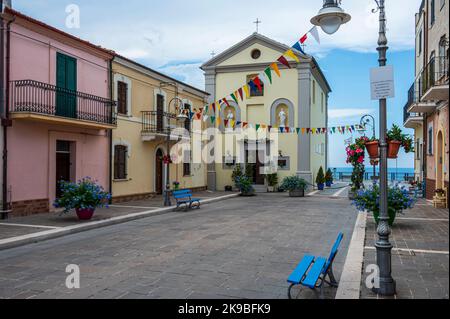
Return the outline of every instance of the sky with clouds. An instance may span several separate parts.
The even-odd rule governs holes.
[[[12,0],[15,9],[70,33],[100,45],[200,88],[204,88],[204,78],[199,66],[211,57],[211,51],[219,53],[256,31],[254,22],[258,17],[262,22],[259,32],[282,43],[292,44],[311,27],[309,20],[321,8],[322,0],[266,0],[259,2],[231,0],[96,0]],[[373,0],[343,0],[342,7],[353,16],[351,21],[331,37],[321,32],[321,45],[309,41],[305,50],[317,58],[333,89],[330,99],[330,124],[358,123],[361,116],[368,113],[377,117],[377,103],[370,100],[369,82],[369,68],[377,65],[376,46],[378,34],[378,15],[371,12],[377,6]],[[386,2],[389,45],[389,63],[394,65],[396,72],[396,98],[389,101],[389,123],[402,124],[407,90],[413,81],[414,73],[414,17],[422,0],[397,0]],[[70,29],[65,26],[66,14],[65,9],[71,3],[80,7],[80,29]],[[330,146],[330,165],[340,167],[344,165],[343,156],[339,155],[343,140],[333,136]],[[413,167],[413,156],[401,154],[399,167]]]

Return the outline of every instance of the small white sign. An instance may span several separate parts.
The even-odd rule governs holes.
[[[372,68],[370,76],[371,84],[371,99],[374,100],[386,99],[395,97],[394,71],[393,66],[383,66],[385,67]]]

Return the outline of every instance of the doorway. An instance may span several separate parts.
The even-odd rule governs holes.
[[[436,177],[437,189],[443,189],[444,187],[444,179],[443,168],[444,162],[443,164],[444,158],[443,159],[444,153],[444,148],[443,135],[442,131],[439,131],[437,139],[437,156],[436,160],[437,162]]]
[[[265,166],[261,163],[260,159],[260,155],[264,155],[264,152],[260,151],[252,150],[246,150],[246,164],[247,162],[246,173],[250,176],[248,176],[255,186],[256,185],[264,185],[265,183],[265,176],[261,173],[261,169]]]
[[[71,160],[71,142],[67,141],[57,141],[56,152],[56,198],[60,198],[62,194],[61,187],[61,181],[67,182],[71,182],[71,165],[72,167]]]
[[[163,181],[164,173],[163,175],[164,168],[164,164],[163,160],[164,154],[161,149],[158,149],[156,153],[155,164],[155,190],[156,194],[161,195],[163,194]]]

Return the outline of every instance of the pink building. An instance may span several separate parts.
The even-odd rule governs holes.
[[[4,15],[5,22],[6,54],[6,81],[9,85],[6,94],[6,102],[9,107],[6,136],[8,154],[7,161],[7,181],[8,191],[12,204],[13,216],[46,212],[53,209],[52,204],[59,192],[58,180],[75,181],[88,175],[110,190],[110,140],[111,130],[116,126],[116,122],[110,87],[111,72],[110,68],[114,53],[72,36],[8,8]]]

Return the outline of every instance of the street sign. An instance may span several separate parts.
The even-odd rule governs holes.
[[[386,99],[395,97],[394,69],[393,66],[385,66],[383,67],[371,68],[370,78],[371,84],[371,99],[374,100]]]

